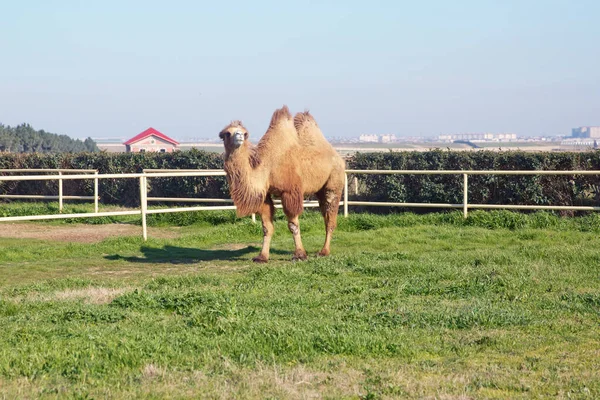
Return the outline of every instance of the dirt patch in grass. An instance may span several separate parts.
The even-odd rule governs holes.
[[[49,301],[66,301],[79,300],[89,304],[108,304],[116,297],[128,291],[132,291],[134,289],[130,287],[117,288],[95,287],[86,287],[88,288],[70,289],[48,293],[31,293],[25,296],[18,296],[13,298],[12,301],[16,302],[29,301],[40,301],[44,302]]]
[[[250,379],[258,393],[265,388],[269,388],[271,392],[279,396],[291,398],[308,398],[312,399],[321,398],[323,392],[331,391],[330,395],[337,397],[356,396],[360,394],[362,389],[360,384],[363,379],[363,374],[359,371],[352,369],[344,368],[327,372],[323,371],[316,371],[301,365],[291,368],[281,368],[265,366],[258,368],[256,372],[252,374]]]
[[[166,372],[166,368],[157,366],[158,365],[152,364],[147,364],[143,367],[142,371],[142,375],[143,379],[148,380],[155,380],[159,378],[162,379],[165,377]]]
[[[96,304],[109,304],[114,298],[131,289],[129,288],[114,288],[88,287],[90,288],[76,289],[70,289],[54,293],[52,298],[58,300],[82,300],[87,303]]]
[[[245,249],[249,247],[247,243],[234,243],[232,244],[226,244],[215,246],[212,247],[211,250],[240,250]],[[258,247],[257,250],[255,251],[258,251]]]
[[[132,236],[141,236],[142,232],[142,227],[128,224],[105,224],[99,225],[71,224],[64,226],[44,225],[40,224],[20,223],[6,223],[0,225],[0,238],[35,239],[64,242],[91,243],[95,243],[111,237]],[[178,238],[179,234],[176,229],[157,229],[149,228],[148,233],[149,237],[162,238]]]
[[[301,365],[290,367],[285,367],[278,365],[259,365],[254,369],[243,368],[230,363],[226,359],[221,362],[217,373],[206,373],[206,371],[196,370],[189,372],[177,372],[164,367],[153,364],[147,364],[141,368],[141,386],[137,392],[137,396],[146,397],[151,393],[160,397],[176,393],[176,397],[183,394],[182,389],[187,391],[184,397],[194,397],[199,393],[203,393],[206,398],[222,399],[241,398],[255,399],[270,398],[310,399],[331,398],[358,398],[364,391],[361,384],[364,380],[364,374],[360,371],[351,368],[335,369],[331,371],[315,370],[309,367]]]

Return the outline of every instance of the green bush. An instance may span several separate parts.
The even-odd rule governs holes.
[[[426,152],[359,153],[349,159],[346,166],[350,169],[457,170],[600,170],[600,152],[544,152],[532,153],[516,151],[499,152],[485,151],[463,152],[434,150]],[[580,205],[600,205],[600,177],[576,175],[481,175],[469,177],[469,203],[477,204]],[[171,153],[148,153],[0,154],[0,169],[41,168],[97,169],[100,174],[138,173],[145,169],[209,169],[222,168],[223,160],[219,154],[193,150]],[[358,175],[358,195],[351,185],[350,200],[428,203],[463,203],[462,175]],[[174,178],[150,178],[149,197],[229,198],[229,191],[225,177],[178,177]],[[123,206],[139,206],[139,181],[135,179],[104,179],[99,181],[99,191],[102,203]],[[22,181],[18,182],[0,182],[0,194],[36,194],[57,195],[57,181]],[[64,195],[93,195],[93,181],[67,181],[63,183]],[[373,212],[384,213],[398,211],[387,207],[363,208]],[[353,206],[353,211],[361,211]],[[354,177],[349,176],[351,184]]]
[[[347,162],[349,169],[420,170],[600,170],[600,152],[542,152],[532,153],[516,151],[500,152],[485,151],[463,152],[435,150],[426,152],[398,152],[357,154]],[[600,176],[565,175],[470,175],[469,180],[469,203],[487,204],[544,205],[598,205],[600,201]],[[358,184],[358,194],[350,193],[350,199],[370,201],[429,203],[448,203],[459,204],[463,202],[463,184],[461,175],[371,175],[357,174]],[[390,212],[388,208],[370,209],[375,212]],[[354,175],[348,178],[352,183]]]

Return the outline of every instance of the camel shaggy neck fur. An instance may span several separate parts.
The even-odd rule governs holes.
[[[343,191],[345,163],[332,146],[326,141],[310,112],[299,113],[293,118],[286,105],[274,112],[267,131],[255,147],[248,141],[249,133],[240,121],[234,121],[225,127],[219,135],[224,142],[225,150],[225,168],[232,198],[240,216],[256,213],[261,216],[263,228],[263,246],[261,252],[253,261],[266,262],[269,258],[270,241],[274,230],[273,224],[274,208],[272,196],[281,197],[283,210],[288,220],[288,227],[294,238],[295,246],[294,259],[306,259],[306,252],[302,245],[300,234],[299,217],[302,213],[304,196],[316,195],[325,221],[326,235],[325,243],[319,255],[329,255],[331,237],[336,225],[339,202]]]

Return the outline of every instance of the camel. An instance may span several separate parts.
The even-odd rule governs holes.
[[[245,216],[255,213],[260,215],[263,229],[263,243],[259,255],[253,258],[253,262],[266,263],[269,259],[270,244],[274,229],[273,220],[275,211],[273,197],[281,198],[282,207],[288,221],[288,228],[294,237],[295,249],[292,260],[306,260],[307,254],[301,239],[299,217],[303,211],[303,203],[305,196],[316,195],[325,224],[325,243],[318,256],[329,256],[332,235],[337,225],[337,216],[344,185],[345,162],[324,137],[314,118],[308,111],[296,114],[293,118],[287,106],[284,106],[273,113],[268,129],[256,146],[249,143],[249,133],[240,121],[233,121],[222,130],[219,135],[225,146],[224,165],[231,196],[236,207],[238,216]]]

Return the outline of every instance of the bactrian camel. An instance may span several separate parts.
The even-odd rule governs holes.
[[[263,231],[263,244],[259,255],[252,259],[256,262],[267,262],[269,258],[270,244],[274,230],[273,219],[275,210],[272,196],[280,197],[283,209],[288,221],[288,227],[293,236],[295,244],[294,260],[303,260],[308,257],[301,240],[299,217],[303,211],[303,201],[306,196],[316,194],[325,224],[326,234],[324,246],[318,255],[325,256],[330,255],[330,246],[333,232],[336,227],[339,204],[344,186],[345,162],[326,140],[312,115],[308,112],[298,113],[293,119],[286,105],[274,112],[268,129],[256,147],[248,141],[249,133],[240,121],[233,121],[222,130],[219,135],[224,142],[225,152],[224,167],[230,188],[230,193],[236,207],[238,216],[244,216],[256,213],[261,216]]]

